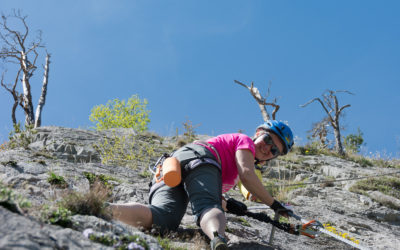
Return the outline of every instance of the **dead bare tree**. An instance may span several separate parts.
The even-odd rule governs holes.
[[[315,98],[304,104],[300,107],[305,107],[309,104],[315,101],[319,102],[326,113],[329,121],[334,131],[335,143],[335,151],[341,155],[345,155],[343,148],[341,140],[341,129],[339,119],[344,109],[349,107],[352,105],[348,104],[340,107],[338,102],[337,93],[347,93],[353,95],[355,94],[345,90],[332,91],[334,90],[326,90],[322,95],[322,100],[319,98]]]
[[[49,73],[50,55],[46,50],[46,59],[44,69],[44,76],[41,93],[35,115],[34,113],[31,90],[31,78],[37,68],[36,64],[39,56],[39,50],[44,48],[41,37],[41,31],[38,31],[38,35],[29,43],[30,35],[30,31],[26,21],[27,16],[21,15],[20,11],[14,11],[12,15],[6,16],[2,13],[0,23],[0,42],[2,43],[2,47],[0,51],[0,57],[5,63],[18,65],[18,69],[14,83],[10,84],[6,84],[4,80],[4,72],[3,74],[1,84],[13,97],[14,103],[12,110],[12,120],[13,124],[16,124],[15,112],[18,105],[22,106],[25,116],[25,126],[31,125],[29,126],[39,127],[41,124],[41,115],[43,107],[45,103]],[[17,84],[20,80],[22,87],[22,95],[16,90]],[[21,31],[12,27],[16,23],[21,23],[22,25]],[[17,22],[8,22],[14,20]]]
[[[272,102],[267,102],[267,98],[269,97],[270,91],[271,82],[269,82],[267,93],[265,97],[262,97],[259,91],[255,86],[254,88],[254,84],[252,81],[250,86],[248,86],[240,81],[234,80],[234,82],[244,87],[250,91],[250,93],[256,101],[259,106],[264,122],[265,121],[272,119],[275,120],[276,116],[276,114],[278,111],[280,107],[277,103],[277,98],[274,98]],[[273,108],[272,114],[270,115],[268,111],[266,106],[272,106]]]

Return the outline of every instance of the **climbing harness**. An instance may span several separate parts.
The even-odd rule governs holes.
[[[191,144],[186,145],[171,154],[165,153],[157,160],[155,164],[149,166],[149,171],[153,173],[154,177],[149,184],[150,191],[149,192],[149,202],[150,202],[155,191],[165,185],[171,187],[175,187],[181,184],[182,179],[184,179],[190,171],[200,166],[209,165],[216,167],[221,171],[220,157],[215,148],[209,143],[201,141],[196,141]],[[195,147],[201,147],[206,149],[207,153],[197,151]],[[179,150],[182,150],[182,156],[179,151]],[[189,154],[186,152],[192,152]]]

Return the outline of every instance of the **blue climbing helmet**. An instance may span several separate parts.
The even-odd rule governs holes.
[[[272,132],[277,135],[285,147],[284,148],[284,152],[282,153],[286,154],[290,151],[294,143],[293,136],[293,134],[289,126],[284,123],[280,121],[274,120],[267,120],[266,122],[257,127],[256,132],[260,129],[264,129],[264,130]]]

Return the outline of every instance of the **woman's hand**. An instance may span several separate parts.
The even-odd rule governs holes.
[[[222,202],[222,204],[221,205],[224,211],[227,212],[227,203],[225,199],[223,197]]]

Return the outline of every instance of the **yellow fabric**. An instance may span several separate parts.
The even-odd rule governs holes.
[[[244,186],[240,181],[238,184],[238,186],[240,191],[246,200],[250,200],[252,196],[251,194]],[[258,178],[262,181],[262,174],[260,170],[259,169],[255,169],[255,172]],[[255,202],[261,202],[258,198]]]

